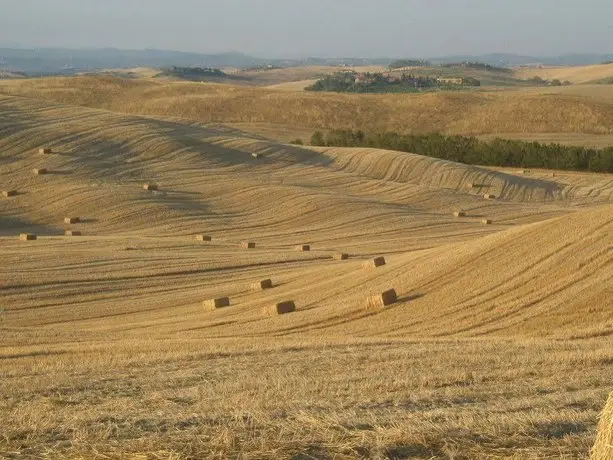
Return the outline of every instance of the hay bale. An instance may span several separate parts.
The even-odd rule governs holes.
[[[492,225],[492,220],[488,219],[484,219],[480,222],[484,225]]]
[[[80,231],[70,230],[66,230],[65,232],[65,236],[82,236],[82,234]]]
[[[80,218],[78,217],[65,217],[64,219],[64,223],[67,224],[75,224],[80,223]]]
[[[197,241],[207,242],[211,242],[212,241],[212,237],[209,235],[197,235],[196,238]]]
[[[306,245],[297,245],[295,249],[300,252],[309,252],[311,249],[310,245],[304,244]]]
[[[273,316],[287,314],[296,311],[296,306],[294,301],[285,301],[283,302],[277,303],[271,306],[264,308],[264,313],[269,316]]]
[[[17,195],[17,191],[15,190],[4,190],[6,191],[2,191],[2,196],[5,197],[12,197]]]
[[[37,168],[32,170],[35,175],[43,175],[48,173],[48,170],[45,168]]]
[[[389,289],[391,290],[386,291],[381,294],[369,297],[366,302],[366,307],[369,309],[381,309],[385,307],[396,303],[398,299],[396,291],[393,289]]]
[[[597,438],[591,452],[591,460],[609,460],[613,459],[613,393],[611,393],[603,411],[600,416],[600,421],[598,427]]]
[[[144,190],[151,191],[157,191],[158,189],[158,185],[154,184],[144,184],[143,186]]]
[[[221,297],[223,298],[218,298],[204,301],[203,303],[203,307],[208,311],[213,311],[217,309],[222,308],[229,307],[230,305],[230,301],[229,297]]]
[[[242,242],[241,245],[242,248],[245,249],[255,249],[256,247],[256,243],[254,242]]]
[[[273,287],[273,283],[271,279],[267,279],[260,281],[251,285],[251,289],[259,291],[260,290],[272,289]]]
[[[466,185],[468,189],[472,189],[477,187],[477,185],[473,183],[467,183]]]
[[[484,194],[484,198],[488,200],[492,200],[496,199],[495,195],[491,194]]]
[[[264,155],[260,153],[252,153],[252,157],[255,159],[260,159],[264,158]]]
[[[343,253],[338,253],[333,255],[333,259],[336,260],[345,260],[349,259],[349,254]]]
[[[386,265],[386,261],[384,257],[377,257],[375,258],[364,263],[363,262],[363,267],[366,268],[377,268]]]
[[[33,234],[20,234],[20,240],[23,241],[30,241],[37,240],[37,236]]]
[[[39,151],[40,154],[52,154],[53,152],[51,148],[40,148]]]
[[[453,214],[454,216],[458,218],[461,217],[466,217],[466,212],[462,211],[455,211]]]

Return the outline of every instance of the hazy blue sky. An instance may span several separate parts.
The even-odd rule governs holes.
[[[577,52],[613,53],[613,0],[215,0],[0,0],[0,46],[14,46],[152,48],[202,52],[240,51],[264,57],[347,56],[390,56],[421,57],[465,53],[510,52],[535,55],[549,55]]]

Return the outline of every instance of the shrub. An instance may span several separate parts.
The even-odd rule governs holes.
[[[318,131],[317,131],[315,132],[314,132],[311,138],[311,142],[310,142],[312,146],[325,146],[326,144],[324,136],[322,132]]]

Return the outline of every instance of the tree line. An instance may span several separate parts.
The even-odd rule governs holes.
[[[393,132],[377,133],[368,133],[358,130],[334,130],[325,135],[318,130],[312,135],[311,144],[317,146],[366,147],[408,152],[465,164],[506,167],[535,168],[613,173],[613,146],[602,149],[596,149],[574,146],[567,146],[498,138],[490,141],[485,141],[472,137],[435,133],[419,135],[404,135]]]

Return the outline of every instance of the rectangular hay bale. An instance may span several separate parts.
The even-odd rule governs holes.
[[[334,260],[348,260],[349,258],[349,254],[345,253],[338,253],[333,255]]]
[[[242,248],[245,249],[255,249],[256,247],[256,243],[254,242],[242,242],[241,245]]]
[[[7,197],[12,197],[17,195],[17,191],[15,190],[6,190],[2,192],[2,196]]]
[[[230,305],[230,298],[228,297],[221,297],[223,298],[219,298],[207,300],[203,302],[203,307],[208,311],[213,311],[217,309],[222,308],[229,307]]]
[[[251,287],[252,290],[261,290],[272,289],[273,287],[273,283],[271,279],[266,279],[252,284]]]
[[[491,194],[484,194],[484,198],[489,200],[493,200],[497,197],[495,195]]]
[[[39,151],[40,154],[49,154],[53,153],[52,149],[50,148],[40,148]]]
[[[265,156],[263,154],[259,153],[252,153],[252,157],[255,159],[261,159]]]
[[[65,217],[64,219],[64,223],[67,224],[76,224],[80,222],[80,218],[78,217]]]
[[[47,169],[45,168],[37,168],[32,170],[35,175],[43,175],[48,173]]]
[[[492,220],[488,219],[484,219],[480,222],[484,225],[492,225]]]
[[[151,191],[157,191],[158,189],[158,185],[154,184],[144,184],[143,186],[144,190]]]
[[[466,212],[462,211],[455,211],[453,215],[458,218],[461,217],[466,217]]]
[[[366,302],[366,307],[369,309],[381,309],[385,307],[396,303],[398,299],[397,298],[397,293],[393,288],[381,294],[369,297]]]
[[[300,252],[307,252],[311,250],[311,249],[310,245],[306,245],[306,244],[304,245],[297,245],[295,249]]]
[[[37,240],[37,236],[33,234],[21,234],[20,236],[20,240],[23,241],[30,241]]]
[[[364,263],[363,266],[365,268],[377,268],[386,265],[386,261],[384,257],[377,257]]]
[[[286,314],[291,313],[296,311],[296,306],[294,301],[284,301],[264,308],[264,312],[266,315],[273,316]]]
[[[66,230],[65,232],[65,236],[82,236],[82,234],[80,231],[70,230]]]
[[[212,241],[212,237],[209,235],[197,235],[196,238],[197,241],[207,242],[211,242]]]

